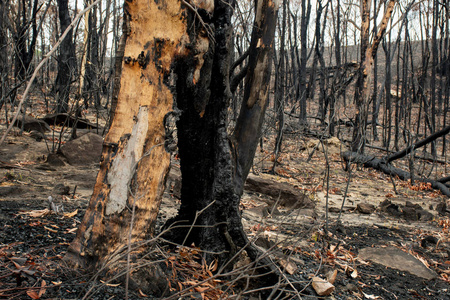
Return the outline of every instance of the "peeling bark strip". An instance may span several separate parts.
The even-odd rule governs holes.
[[[110,215],[114,213],[119,213],[126,207],[128,196],[128,188],[135,171],[135,164],[141,159],[145,145],[145,140],[148,130],[148,111],[147,107],[141,107],[137,116],[135,125],[133,127],[131,135],[127,141],[125,141],[125,146],[122,153],[118,154],[112,162],[109,173],[107,175],[107,181],[110,187],[110,191],[109,200],[106,204],[105,214]]]
[[[124,8],[128,23],[128,35],[125,49],[118,101],[111,127],[104,141],[101,165],[90,203],[76,236],[67,253],[66,260],[76,265],[95,267],[96,263],[104,260],[114,251],[127,245],[129,229],[132,217],[130,208],[135,204],[135,214],[130,243],[141,241],[152,232],[161,200],[165,178],[169,168],[170,156],[163,146],[156,146],[163,143],[165,138],[164,116],[172,110],[173,96],[164,82],[176,57],[182,57],[189,53],[185,45],[187,40],[186,13],[180,1],[172,0],[158,1],[134,0],[125,3]],[[131,189],[133,197],[129,194]]]

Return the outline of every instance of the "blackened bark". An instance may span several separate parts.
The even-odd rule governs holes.
[[[301,41],[300,64],[299,75],[300,79],[299,86],[299,91],[300,115],[300,125],[307,125],[307,120],[306,103],[307,99],[306,82],[306,75],[307,53],[307,30],[310,16],[311,8],[310,0],[301,0],[301,6],[302,10],[301,17],[300,35]]]
[[[280,153],[283,140],[283,134],[285,122],[284,118],[285,100],[285,76],[286,70],[285,61],[286,57],[285,50],[286,24],[286,16],[287,4],[286,0],[283,0],[283,10],[281,26],[280,48],[279,55],[279,61],[276,67],[275,82],[275,99],[274,99],[277,118],[277,134],[275,142],[274,153],[274,160],[272,169],[272,173],[275,174],[276,170],[275,170]]]
[[[73,30],[71,29],[60,45],[60,51],[58,59],[58,74],[56,79],[55,88],[57,95],[57,113],[64,113],[68,112],[69,105],[68,107],[70,89],[72,77],[74,73],[76,66],[75,48],[73,43],[72,34]],[[67,29],[71,22],[68,6],[68,0],[58,0],[60,28],[61,34]]]
[[[5,28],[4,28],[6,20],[6,12],[8,11],[9,1],[7,0],[0,0],[0,100],[0,110],[1,110],[5,100],[4,101],[3,97],[6,92],[4,88],[5,82],[7,78],[8,74],[7,63],[7,37]]]
[[[278,6],[270,0],[260,2],[257,8],[261,13],[261,19],[257,19],[252,36],[244,96],[244,100],[233,137],[228,137],[226,119],[230,96],[229,91],[229,44],[231,40],[231,17],[234,0],[226,1],[216,0],[213,16],[204,14],[203,20],[214,32],[214,43],[209,39],[204,27],[193,14],[188,16],[188,28],[195,28],[190,33],[190,44],[195,46],[197,55],[179,59],[175,66],[176,82],[177,106],[181,113],[177,122],[180,165],[182,175],[181,206],[177,217],[169,221],[167,225],[185,225],[186,227],[171,231],[167,237],[175,242],[189,244],[194,243],[202,249],[209,251],[207,257],[210,261],[215,256],[223,263],[233,256],[239,248],[247,246],[248,240],[242,228],[239,204],[244,182],[250,169],[260,134],[265,110],[267,105],[268,85],[270,74],[271,51],[272,47]],[[252,258],[256,258],[258,252],[250,247],[247,251]],[[203,62],[198,73],[199,61]],[[203,30],[203,34],[195,35]]]
[[[86,53],[87,58],[85,79],[84,84],[84,101],[86,108],[91,104],[94,99],[94,104],[97,109],[100,105],[100,93],[98,85],[99,64],[98,60],[99,42],[99,37],[97,29],[97,6],[94,6],[92,10],[89,14],[88,20],[89,26],[88,39],[88,43]]]
[[[31,12],[28,20],[27,15],[27,11],[29,11],[26,0],[21,0],[23,1],[19,1],[19,13],[17,25],[17,30],[14,34],[15,46],[16,50],[15,57],[15,77],[20,80],[25,79],[27,73],[31,71],[29,69],[34,55],[35,47],[37,39],[37,28],[36,17],[38,9],[38,0],[34,0]],[[32,31],[31,38],[28,42],[28,37],[27,32],[30,26]]]

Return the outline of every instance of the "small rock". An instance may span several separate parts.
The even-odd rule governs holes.
[[[445,201],[441,202],[436,205],[436,210],[439,214],[440,215],[445,215],[447,212],[447,206]]]
[[[433,271],[428,268],[420,261],[413,256],[394,247],[388,247],[384,248],[364,248],[359,251],[358,257],[364,260],[368,260],[382,265],[391,268],[396,269],[401,271],[405,271],[422,278],[429,280],[436,278],[437,274]]]
[[[380,202],[379,208],[383,211],[389,214],[394,216],[399,217],[403,214],[402,213],[399,208],[399,206],[393,203],[389,200],[386,200],[381,203]]]
[[[359,213],[364,214],[370,214],[374,212],[375,210],[375,206],[371,204],[365,203],[360,203],[359,205],[358,203],[356,208]]]
[[[34,139],[38,142],[43,141],[41,140],[45,139],[45,135],[41,132],[36,130],[32,130],[30,133],[30,137]]]
[[[415,221],[419,220],[419,217],[417,213],[415,208],[408,206],[406,206],[402,208],[402,214],[404,219],[406,220]]]
[[[419,210],[418,209],[417,213],[420,221],[430,221],[434,219],[434,215],[431,213],[423,209]]]
[[[54,153],[51,153],[47,156],[46,163],[52,166],[65,166],[65,164],[61,158],[60,159],[59,155]]]
[[[61,152],[67,160],[69,164],[74,165],[86,165],[100,162],[101,153],[102,153],[103,138],[96,134],[92,133],[88,133],[74,140],[68,142],[63,146],[61,148]]]
[[[425,236],[421,241],[420,245],[422,246],[420,247],[427,248],[428,246],[432,246],[434,247],[439,241],[436,237],[432,236]]]

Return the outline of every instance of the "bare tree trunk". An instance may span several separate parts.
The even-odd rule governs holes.
[[[181,224],[191,224],[200,225],[190,230],[177,229],[170,234],[170,239],[177,242],[194,243],[203,249],[216,253],[222,262],[233,256],[238,248],[246,246],[248,241],[242,227],[239,206],[245,180],[250,170],[260,136],[268,99],[272,49],[278,6],[270,0],[257,1],[256,16],[251,42],[243,102],[233,135],[228,137],[226,127],[226,114],[228,99],[228,57],[231,25],[232,1],[227,3],[220,0],[215,2],[214,17],[212,21],[216,30],[214,37],[216,42],[213,49],[204,48],[206,52],[199,53],[205,59],[200,73],[196,73],[197,67],[192,56],[180,61],[176,64],[177,82],[177,106],[182,112],[177,123],[178,131],[178,142],[182,176],[182,202],[178,216],[168,222],[168,225],[176,221],[185,221]],[[198,45],[207,42],[191,35],[191,43]],[[252,247],[248,251],[251,258],[256,258],[257,252]],[[196,26],[188,28],[198,28],[200,24],[192,23]],[[215,257],[209,253],[208,259]],[[214,45],[204,44],[210,48]]]
[[[361,44],[361,64],[355,90],[355,101],[357,109],[355,116],[355,122],[352,142],[351,151],[363,153],[365,145],[368,110],[370,90],[368,84],[369,77],[372,73],[373,64],[375,55],[386,30],[392,12],[396,3],[396,0],[390,0],[388,4],[380,25],[378,32],[370,46],[369,45],[370,7],[370,0],[363,0],[361,4],[362,8]]]
[[[437,36],[437,32],[439,13],[438,2],[437,0],[433,0],[433,14],[432,39],[431,44],[432,50],[432,70],[430,86],[431,92],[431,135],[435,132],[437,124],[436,123],[436,72],[438,61],[438,53]],[[431,142],[431,152],[434,156],[437,154],[435,142]]]
[[[31,70],[29,69],[34,55],[37,38],[37,22],[38,0],[33,0],[32,8],[29,17],[27,15],[27,11],[29,11],[26,0],[19,0],[19,10],[17,18],[17,31],[14,33],[15,37],[14,39],[16,44],[15,47],[15,75],[16,79],[21,80],[25,79],[27,75]],[[29,28],[28,22],[31,24],[31,37],[29,41],[27,32]]]
[[[307,98],[306,91],[307,93],[306,84],[306,75],[307,53],[307,30],[310,16],[311,8],[310,0],[301,0],[301,7],[302,11],[301,16],[300,34],[301,44],[299,78],[300,78],[299,93],[300,113],[300,117],[299,119],[301,127],[307,125]]]
[[[163,146],[165,137],[164,117],[172,110],[173,97],[164,80],[171,70],[171,65],[175,57],[187,55],[185,35],[187,28],[184,19],[179,17],[185,10],[180,8],[180,1],[166,1],[163,6],[152,1],[127,1],[124,8],[135,31],[129,31],[121,80],[121,87],[113,121],[104,142],[100,169],[89,206],[75,238],[69,248],[66,259],[75,265],[94,268],[100,262],[107,260],[108,256],[115,251],[124,248],[126,244],[142,241],[153,232],[165,181],[165,177],[169,169],[170,157]],[[165,25],[163,29],[158,20],[165,20]],[[131,241],[127,238],[130,229]],[[139,18],[132,17],[139,13]],[[139,12],[146,10],[145,15]]]
[[[276,173],[275,168],[280,154],[283,137],[283,133],[285,124],[284,118],[285,100],[285,74],[286,70],[285,61],[285,48],[286,26],[286,19],[287,1],[283,0],[283,11],[281,23],[280,50],[279,61],[277,65],[275,85],[275,97],[274,102],[277,104],[275,113],[277,117],[277,134],[275,142],[274,155],[274,160],[272,170],[273,173]]]
[[[6,17],[6,13],[9,9],[9,0],[0,0],[0,111],[6,102],[5,96],[6,92],[5,87],[5,82],[8,76],[7,59],[7,42]]]
[[[58,73],[55,84],[56,85],[57,101],[57,113],[68,112],[69,105],[68,107],[70,89],[72,77],[76,64],[75,49],[72,38],[72,29],[70,31],[62,42],[59,49],[60,51],[58,59]],[[68,0],[58,0],[59,17],[60,25],[60,32],[63,33],[67,28],[71,22],[68,6]]]

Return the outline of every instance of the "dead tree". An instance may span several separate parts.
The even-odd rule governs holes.
[[[125,51],[119,96],[111,127],[105,139],[100,170],[90,203],[76,236],[65,258],[76,265],[93,266],[107,259],[109,255],[131,243],[143,241],[148,235],[152,236],[171,157],[165,149],[165,120],[168,115],[177,114],[178,142],[182,176],[181,207],[177,218],[171,221],[184,220],[183,224],[196,225],[190,233],[186,230],[170,231],[168,238],[176,242],[194,243],[210,253],[209,258],[218,257],[223,261],[231,257],[238,248],[247,246],[247,238],[243,230],[239,210],[239,203],[245,180],[249,172],[256,149],[268,100],[268,84],[270,77],[271,54],[278,7],[276,2],[270,0],[258,1],[254,30],[252,36],[243,103],[233,136],[227,136],[226,116],[230,95],[229,89],[229,44],[231,40],[233,1],[201,1],[197,6],[173,0],[162,2],[132,1],[125,4],[125,12],[130,23]],[[176,75],[176,89],[169,89],[169,76],[172,70]],[[172,91],[176,92],[176,108],[173,112],[173,96]],[[248,253],[254,258],[258,253],[249,249]]]
[[[69,108],[68,104],[69,102],[69,97],[72,75],[76,66],[75,48],[73,43],[72,34],[72,29],[61,43],[58,59],[58,73],[55,84],[55,88],[57,97],[57,113],[67,113]],[[71,22],[68,5],[68,0],[58,0],[58,6],[60,26],[61,35],[67,28]]]
[[[362,7],[361,14],[362,14],[360,66],[358,77],[355,89],[355,101],[356,105],[355,124],[353,132],[352,145],[352,151],[363,153],[365,144],[370,92],[369,85],[369,79],[371,75],[375,56],[379,45],[385,33],[393,10],[397,0],[390,0],[387,6],[380,24],[378,32],[374,38],[372,44],[369,44],[370,10],[370,0],[363,0],[361,3]]]
[[[15,32],[13,33],[15,45],[15,78],[19,80],[25,79],[28,73],[34,55],[38,32],[37,27],[38,0],[33,0],[33,3],[21,0],[18,3],[17,28]],[[31,27],[31,35],[26,34]],[[31,7],[31,13],[29,13]]]
[[[450,132],[450,126],[447,127],[408,147],[400,151],[388,155],[382,158],[376,158],[375,156],[363,155],[356,152],[347,152],[343,153],[343,159],[349,162],[365,165],[364,166],[376,169],[393,176],[398,176],[400,179],[405,180],[411,179],[412,174],[401,169],[393,167],[390,162],[404,157],[415,150],[435,141],[437,139],[444,136]],[[426,178],[418,178],[414,176],[414,180],[430,183],[434,189],[438,189],[445,195],[450,196],[450,189],[444,184],[447,180],[445,177],[437,181]]]

